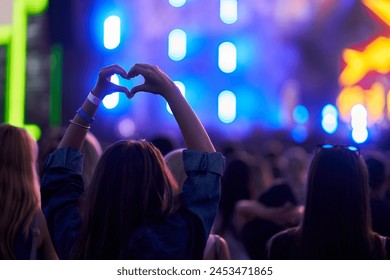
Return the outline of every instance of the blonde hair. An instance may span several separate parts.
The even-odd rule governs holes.
[[[13,245],[14,239],[21,226],[26,239],[28,234],[30,225],[36,212],[40,207],[39,182],[35,164],[36,162],[38,149],[36,143],[30,135],[23,129],[6,124],[1,124],[0,127],[0,222],[0,258],[5,259],[14,259]]]

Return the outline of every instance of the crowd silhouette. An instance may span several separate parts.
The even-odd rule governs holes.
[[[266,142],[258,141],[258,151],[250,150],[244,142],[226,143],[215,147],[201,122],[173,81],[157,66],[138,63],[127,71],[117,64],[101,68],[96,84],[67,126],[48,137],[38,153],[38,145],[24,129],[7,124],[0,124],[0,259],[267,259],[388,259],[390,255],[390,213],[388,160],[381,149],[364,150],[350,145],[327,143],[311,147],[284,144],[276,139]],[[186,146],[178,148],[170,138],[159,135],[150,140],[124,139],[103,148],[89,130],[94,123],[94,116],[103,98],[112,92],[122,92],[131,100],[136,95],[148,92],[168,101]],[[140,75],[144,78],[144,83],[130,89],[111,83],[109,79],[114,73],[128,80]]]

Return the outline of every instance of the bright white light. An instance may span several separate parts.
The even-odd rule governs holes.
[[[131,119],[127,118],[123,119],[118,123],[118,131],[122,137],[130,137],[134,134],[135,130],[135,124]]]
[[[231,24],[237,21],[237,0],[220,0],[220,17],[223,22],[227,24]]]
[[[169,33],[168,46],[168,54],[171,59],[175,61],[178,61],[183,59],[186,55],[186,44],[187,39],[186,34],[183,30],[179,29],[175,29]]]
[[[174,81],[174,82],[179,89],[182,95],[185,97],[185,90],[186,92],[185,86],[182,82],[178,81]],[[171,114],[173,114],[169,105],[168,104],[167,102],[166,107],[167,111]]]
[[[186,2],[186,0],[169,0],[169,3],[174,7],[179,7],[183,6]]]
[[[219,67],[223,72],[228,73],[235,71],[237,63],[237,51],[235,45],[229,42],[224,42],[219,46],[219,50],[218,63]]]
[[[351,125],[353,129],[357,129],[359,130],[367,127],[367,116],[368,114],[366,109],[363,105],[359,104],[356,104],[351,110]]]
[[[322,113],[322,117],[325,117],[327,115],[333,115],[337,120],[338,116],[338,112],[337,108],[333,105],[331,104],[327,104],[327,105],[323,107]]]
[[[353,129],[352,132],[352,137],[355,142],[360,144],[366,141],[368,137],[368,132],[367,128],[364,128],[360,129]]]
[[[121,21],[119,17],[117,16],[108,16],[104,22],[104,47],[108,49],[115,49],[120,43],[121,31],[120,24],[121,26]]]
[[[229,123],[233,122],[236,117],[236,97],[234,93],[230,91],[225,90],[219,94],[218,101],[218,116],[221,121],[225,123]]]
[[[104,98],[102,102],[104,106],[108,109],[112,109],[116,107],[118,105],[119,101],[119,93],[117,92],[115,92],[105,97]],[[111,76],[110,81],[115,84],[118,85],[119,85],[119,77],[115,74]]]
[[[338,122],[336,116],[332,114],[325,114],[327,115],[323,116],[322,123],[322,127],[326,133],[327,132],[328,134],[332,134],[337,130],[338,126]]]

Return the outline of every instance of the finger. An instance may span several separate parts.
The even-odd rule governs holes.
[[[149,72],[150,74],[151,69],[149,65],[141,64],[136,64],[129,70],[128,74],[128,77],[131,78],[136,77],[134,76],[142,75],[143,77],[148,76]]]
[[[144,84],[136,86],[135,86],[131,89],[130,94],[134,95],[135,94],[138,92],[143,91],[147,91],[147,86]]]
[[[128,88],[123,86],[112,84],[111,87],[110,91],[113,92],[122,92],[126,94],[128,97],[130,94],[130,92]]]
[[[121,77],[126,78],[127,78],[127,76],[126,72],[121,66],[117,65],[112,65],[105,67],[100,70],[99,76],[107,78],[115,74],[119,74]]]

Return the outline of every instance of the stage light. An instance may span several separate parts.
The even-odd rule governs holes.
[[[168,43],[168,54],[171,59],[175,61],[179,61],[183,59],[186,55],[186,50],[187,38],[186,34],[183,30],[179,29],[174,29],[176,30],[172,30],[169,34]]]
[[[121,137],[123,137],[127,138],[133,136],[134,133],[136,129],[135,123],[130,119],[128,118],[124,118],[118,123],[118,127],[117,128],[119,133]]]
[[[352,137],[355,142],[359,144],[364,143],[368,138],[368,132],[367,128],[363,128],[359,129],[353,129],[352,132]]]
[[[293,119],[299,124],[303,124],[307,122],[309,118],[309,113],[306,107],[302,105],[297,105],[293,111]]]
[[[351,113],[351,125],[353,129],[357,129],[366,128],[367,126],[367,111],[365,107],[361,104],[357,104],[352,108]]]
[[[236,117],[236,97],[234,93],[230,91],[225,90],[219,94],[218,101],[218,116],[221,121],[225,123],[229,123],[233,122]]]
[[[105,19],[104,24],[104,47],[111,50],[116,48],[119,46],[121,37],[121,21],[119,17],[117,16],[110,16]]]
[[[185,97],[185,86],[182,82],[178,81],[174,81],[174,82],[179,89],[182,95]],[[166,107],[167,111],[171,114],[172,114],[172,112],[170,107],[167,102]]]
[[[220,17],[223,22],[227,24],[232,24],[236,22],[237,20],[237,0],[220,0]]]
[[[183,6],[186,2],[186,0],[169,0],[169,3],[174,7],[179,7]]]
[[[368,137],[367,122],[367,109],[361,104],[357,104],[352,108],[351,113],[352,139],[357,143],[362,143],[366,141]]]
[[[334,105],[330,104],[328,104],[323,108],[322,113],[322,121],[321,123],[323,130],[329,134],[332,134],[337,130],[338,126],[338,113],[337,109]]]
[[[113,109],[114,108],[118,105],[119,101],[119,92],[115,92],[111,94],[104,97],[103,102],[102,102],[105,108],[109,109]],[[117,85],[119,85],[119,77],[115,74],[116,75],[112,75],[110,79],[111,82]]]
[[[324,117],[328,115],[331,115],[334,116],[337,120],[338,116],[338,112],[337,108],[333,105],[332,104],[328,104],[324,106],[322,112],[322,117]]]
[[[330,114],[325,114],[327,115],[323,116],[321,124],[324,131],[329,134],[333,134],[337,129],[338,127],[338,123],[337,119],[334,115]]]
[[[235,71],[237,64],[237,51],[235,45],[229,42],[224,42],[219,46],[218,65],[222,72],[229,73]]]
[[[303,125],[296,125],[292,130],[291,135],[294,141],[298,143],[300,143],[304,142],[307,138],[307,128]]]

